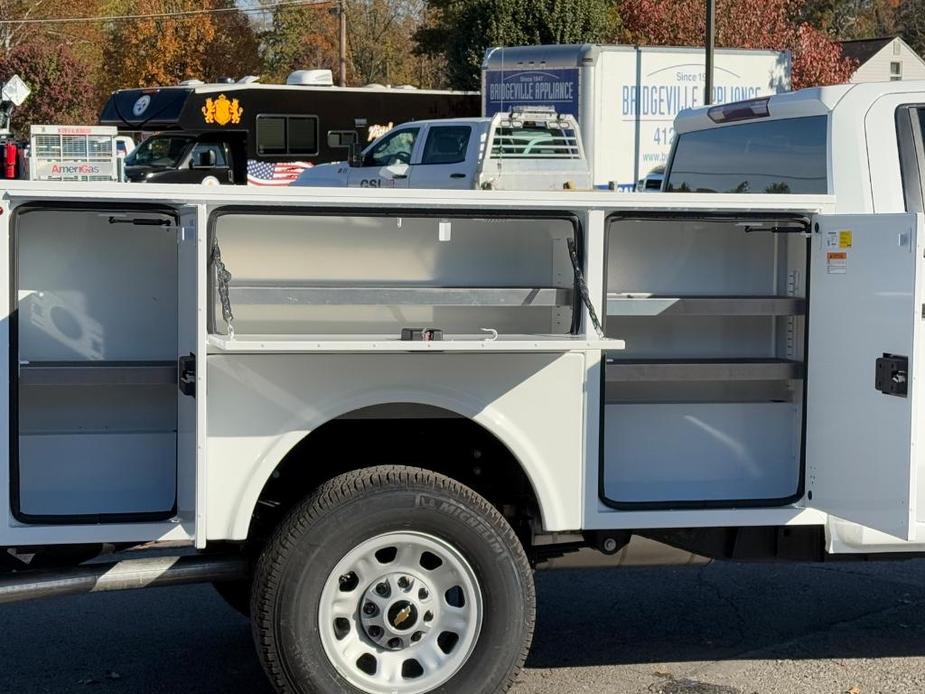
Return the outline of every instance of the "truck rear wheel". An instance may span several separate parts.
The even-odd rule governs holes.
[[[517,536],[497,510],[472,490],[436,473],[408,467],[383,466],[346,474],[329,481],[288,515],[267,545],[257,565],[252,600],[254,634],[262,664],[280,694],[340,694],[346,692],[373,694],[423,694],[427,692],[489,694],[507,691],[523,663],[533,632],[535,599],[531,569]]]

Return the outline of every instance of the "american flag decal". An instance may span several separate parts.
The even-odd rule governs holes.
[[[268,162],[248,159],[247,172],[248,185],[269,186],[286,186],[293,182],[303,170],[313,167],[311,163],[305,162]]]

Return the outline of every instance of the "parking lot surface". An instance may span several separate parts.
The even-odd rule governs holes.
[[[700,567],[563,570],[538,573],[539,618],[532,654],[513,694],[772,694],[810,693],[829,694],[919,693],[925,689],[925,559],[906,562],[851,562],[811,565],[717,563]],[[0,607],[4,641],[0,654],[0,692],[20,694],[271,694],[253,650],[248,622],[227,607],[208,585],[95,595]]]

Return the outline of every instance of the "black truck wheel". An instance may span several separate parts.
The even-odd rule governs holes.
[[[288,515],[268,542],[256,566],[251,611],[255,639],[262,664],[280,694],[422,694],[430,692],[469,694],[494,694],[510,688],[531,644],[536,600],[531,569],[517,536],[497,510],[472,490],[438,474],[410,467],[382,466],[345,474],[326,483]]]

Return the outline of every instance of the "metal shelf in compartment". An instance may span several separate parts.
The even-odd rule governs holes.
[[[804,315],[806,311],[805,299],[798,297],[776,296],[706,296],[664,297],[645,295],[610,293],[607,297],[607,315],[627,317],[682,316],[779,316]]]
[[[108,386],[129,385],[134,386],[173,385],[177,384],[177,363],[172,361],[118,362],[120,361],[99,361],[95,362],[31,362],[19,364],[19,383],[23,386]]]
[[[804,375],[804,365],[800,362],[787,360],[765,359],[677,360],[622,360],[609,356],[606,360],[606,382],[674,382],[697,381],[769,381],[803,379]]]

